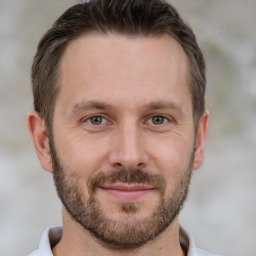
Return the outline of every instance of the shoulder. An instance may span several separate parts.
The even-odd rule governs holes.
[[[58,243],[58,242],[61,238],[62,234],[62,227],[50,227],[45,230],[42,236],[38,249],[34,251],[28,255],[26,256],[53,256],[51,248]]]
[[[200,256],[219,256],[221,255],[212,254],[206,251],[199,248],[196,248],[197,252],[197,254],[195,255]]]
[[[44,256],[39,252],[41,251],[37,250],[33,252],[26,256]]]
[[[180,227],[180,241],[182,248],[184,248],[187,252],[187,256],[219,256],[221,255],[212,254],[208,252],[197,247],[193,238],[189,232],[182,227]]]

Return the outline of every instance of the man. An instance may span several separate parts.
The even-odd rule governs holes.
[[[198,169],[203,162],[205,137],[207,132],[208,113],[205,109],[204,97],[205,91],[205,66],[203,57],[192,31],[183,21],[173,7],[161,0],[92,0],[72,7],[62,15],[40,41],[32,69],[32,79],[35,110],[28,114],[27,125],[42,167],[53,174],[57,192],[63,204],[63,227],[50,228],[45,231],[38,249],[30,256],[115,255],[176,255],[201,256],[211,254],[196,248],[192,238],[179,224],[178,215],[187,196],[192,170]]]

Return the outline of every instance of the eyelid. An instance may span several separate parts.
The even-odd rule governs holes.
[[[98,113],[94,113],[83,117],[83,118],[80,119],[80,126],[85,132],[92,133],[97,133],[106,131],[113,127],[113,123],[110,118],[109,118],[104,114]],[[90,119],[94,117],[101,117],[102,119],[102,123],[96,124],[93,123]]]
[[[108,118],[105,118],[107,117],[103,114],[92,114],[90,115],[89,115],[85,117],[84,116],[81,120],[81,123],[87,123],[91,125],[92,126],[96,126],[94,127],[98,126],[102,126],[108,123],[110,123]],[[104,121],[105,119],[105,122],[101,124],[97,125],[95,125],[90,122],[89,122],[91,118],[93,118],[94,117],[101,117]]]
[[[109,126],[114,123],[112,122],[110,118],[106,117],[106,115],[101,113],[93,113],[95,114],[91,114],[82,118],[81,118],[80,122],[85,124],[84,125],[88,124],[87,125],[88,129],[92,128],[97,129],[103,129]],[[144,122],[143,121],[144,125],[148,125],[154,127],[162,127],[175,123],[175,119],[171,116],[167,114],[157,113],[153,113],[148,115],[147,115]],[[89,119],[93,117],[100,117],[103,119],[103,123],[102,123],[98,125],[92,124]],[[155,124],[152,122],[152,118],[157,116],[162,117],[165,119],[163,123],[161,124]],[[151,119],[151,123],[150,121]]]
[[[151,114],[147,117],[146,122],[150,122],[148,121],[154,117],[158,117],[156,116],[162,117],[168,121],[170,122],[174,122],[175,121],[171,116],[164,114],[158,113],[154,113],[156,114]],[[167,122],[165,122],[161,125],[163,125]],[[157,126],[158,125],[152,124],[153,125]],[[159,124],[158,126],[160,126]]]

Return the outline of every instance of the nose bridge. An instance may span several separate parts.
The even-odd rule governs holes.
[[[115,136],[115,141],[113,144],[112,153],[112,161],[111,159],[112,164],[120,166],[124,168],[131,169],[144,166],[146,163],[146,154],[143,141],[142,134],[141,130],[139,126],[136,122],[129,121],[120,125],[117,130]]]

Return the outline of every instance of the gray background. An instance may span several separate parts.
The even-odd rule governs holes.
[[[206,149],[206,158],[203,167],[195,172],[189,198],[181,215],[181,222],[192,233],[200,247],[219,254],[237,256],[255,256],[256,232],[256,70],[256,16],[256,0],[194,0],[172,1],[194,30],[207,61],[208,86],[207,93],[207,106],[210,111],[210,127]],[[26,114],[32,107],[32,99],[30,87],[30,68],[38,40],[55,19],[68,7],[76,1],[38,0],[0,0],[0,193],[0,256],[25,255],[37,247],[43,231],[47,226],[61,224],[61,206],[55,192],[50,174],[42,170],[32,147],[25,123]]]

